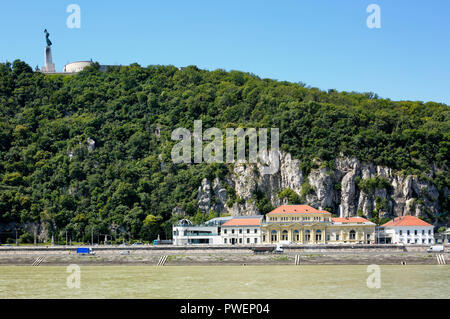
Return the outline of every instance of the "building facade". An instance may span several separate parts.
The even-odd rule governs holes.
[[[249,245],[272,244],[304,244],[308,245],[321,244],[370,244],[375,243],[375,224],[361,217],[332,218],[331,213],[323,210],[319,210],[307,205],[282,205],[264,216],[239,216],[214,218],[201,225],[193,225],[189,220],[182,220],[177,224],[173,226],[173,245],[205,244],[218,245]]]
[[[221,243],[227,245],[246,245],[261,244],[261,223],[263,216],[239,216],[231,219],[225,223],[221,227]]]
[[[221,229],[221,225],[233,217],[218,217],[210,220],[201,225],[193,225],[189,220],[185,219],[180,220],[177,224],[173,226],[173,244],[176,245],[209,244],[212,245],[218,245],[222,243],[220,233]]]
[[[375,235],[375,224],[361,217],[337,218],[332,218],[330,213],[323,210],[319,210],[307,205],[282,205],[266,215],[266,219],[261,226],[262,243],[269,244],[279,243],[292,244],[342,244],[367,244],[374,243]]]
[[[382,225],[379,230],[383,235],[385,241],[383,242],[397,244],[419,244],[423,245],[434,244],[434,226],[414,216],[400,216]]]

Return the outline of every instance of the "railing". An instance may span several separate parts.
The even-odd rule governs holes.
[[[330,221],[316,221],[312,220],[310,221],[276,221],[262,222],[261,225],[279,224],[294,223],[308,224],[321,223],[325,223],[332,224],[332,222]]]
[[[193,236],[216,236],[219,234],[215,233],[186,233],[184,236],[188,237]]]

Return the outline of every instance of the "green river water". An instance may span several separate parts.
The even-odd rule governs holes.
[[[68,288],[67,279],[71,274],[67,272],[67,268],[62,266],[0,266],[0,298],[206,298],[321,298],[450,298],[450,265],[380,265],[380,288],[367,288],[367,278],[372,274],[367,271],[367,266],[357,265],[313,265],[307,266],[169,266],[162,267],[148,266],[80,266],[80,288]]]

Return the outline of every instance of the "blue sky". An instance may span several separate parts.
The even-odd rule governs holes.
[[[442,102],[450,105],[450,1],[378,0],[299,0],[293,1],[239,0],[216,1],[212,0],[149,0],[141,1],[61,0],[33,1],[16,0],[2,2],[0,13],[0,62],[22,59],[33,67],[44,64],[45,28],[49,29],[54,61],[59,72],[67,62],[92,59],[103,64],[128,64],[136,62],[143,66],[157,64],[181,66],[195,65],[203,69],[213,70],[218,68],[251,72],[263,78],[300,82],[326,90],[334,88],[340,91],[376,92],[379,96],[396,100],[413,100]],[[367,6],[373,3],[381,7],[381,29],[370,29],[366,26]],[[81,11],[81,29],[69,29],[66,25],[68,4],[79,4]]]

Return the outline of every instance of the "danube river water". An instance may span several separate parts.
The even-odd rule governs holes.
[[[79,280],[80,288],[68,288],[75,286],[77,277],[74,273],[70,273],[66,267],[56,266],[0,266],[0,298],[228,298],[383,298],[450,298],[450,265],[380,265],[380,288],[368,288],[367,278],[374,273],[368,272],[367,266],[357,265],[313,265],[308,266],[167,266],[163,267],[147,266],[80,266]]]

